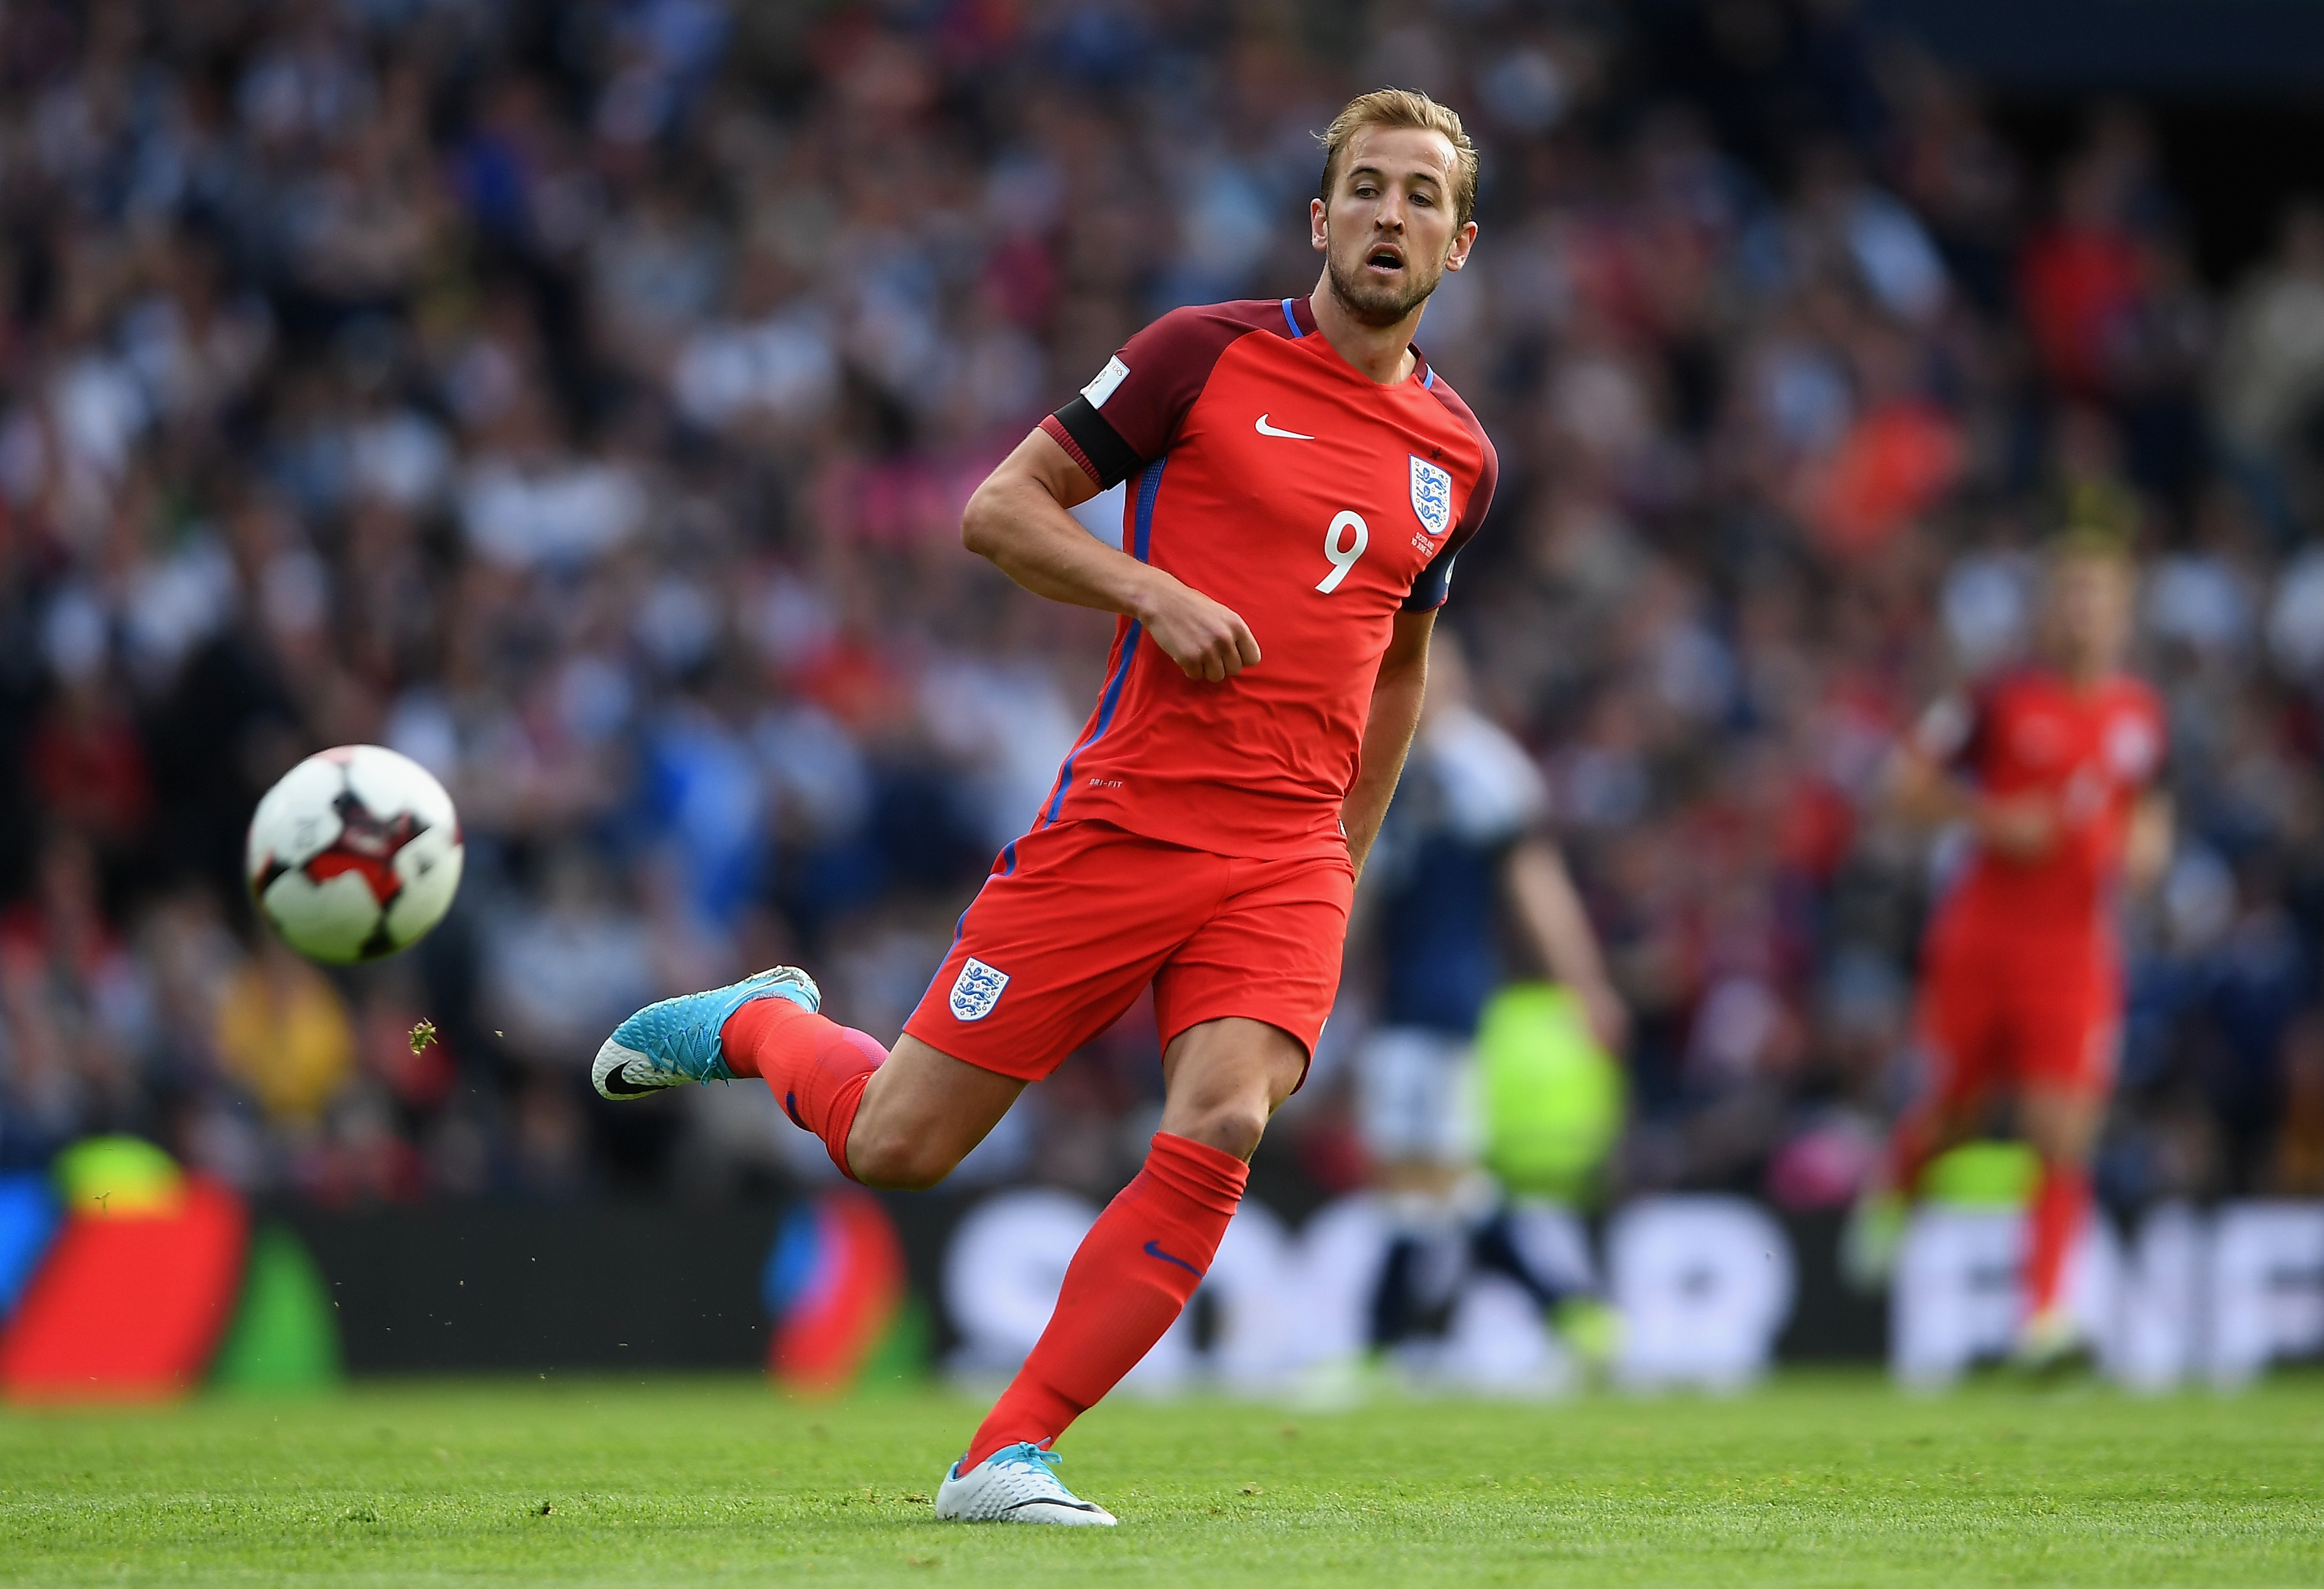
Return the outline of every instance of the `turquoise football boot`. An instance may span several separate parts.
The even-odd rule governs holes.
[[[763,997],[782,997],[812,1013],[819,1009],[820,991],[813,978],[800,969],[779,966],[725,987],[658,1001],[626,1018],[601,1047],[593,1066],[593,1081],[600,1096],[617,1101],[641,1097],[669,1087],[734,1078],[722,1053],[721,1033],[724,1024],[743,1004]]]

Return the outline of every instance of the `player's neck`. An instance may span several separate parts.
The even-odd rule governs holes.
[[[1423,311],[1418,306],[1407,316],[1388,326],[1375,326],[1355,320],[1333,290],[1327,271],[1307,300],[1318,330],[1350,367],[1379,385],[1397,385],[1411,375],[1417,363],[1410,346]]]
[[[2074,694],[2087,694],[2099,689],[2113,677],[2116,669],[2113,664],[2061,657],[2052,662],[2056,675]]]

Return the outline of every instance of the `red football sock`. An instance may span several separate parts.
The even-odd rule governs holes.
[[[1020,1371],[976,1432],[961,1466],[964,1473],[1004,1447],[1026,1440],[1039,1446],[1050,1442],[1133,1368],[1176,1318],[1210,1264],[1247,1183],[1248,1166],[1229,1154],[1181,1136],[1157,1133],[1143,1170],[1110,1204],[1081,1244],[1068,1267],[1052,1318]]]
[[[845,1027],[781,997],[769,997],[744,1003],[721,1028],[722,1048],[729,1068],[736,1075],[762,1077],[794,1123],[821,1137],[834,1162],[853,1180],[846,1157],[846,1143],[870,1077],[887,1058],[887,1051],[866,1033]]]
[[[2044,1163],[2031,1212],[2031,1240],[2025,1265],[2025,1280],[2032,1314],[2040,1314],[2058,1303],[2066,1261],[2079,1235],[2092,1198],[2088,1171],[2080,1165]]]

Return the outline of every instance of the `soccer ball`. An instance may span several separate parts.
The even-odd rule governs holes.
[[[393,954],[414,943],[442,920],[456,893],[464,865],[464,847],[455,807],[445,789],[426,769],[404,756],[379,747],[357,744],[322,751],[296,765],[261,799],[251,821],[245,849],[246,878],[260,912],[284,941],[301,954],[332,964],[350,964]]]

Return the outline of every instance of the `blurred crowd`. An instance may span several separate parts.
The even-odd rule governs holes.
[[[2042,538],[2071,523],[2129,537],[2144,566],[2137,666],[2167,696],[2182,845],[2163,886],[2131,907],[2134,999],[2100,1176],[2111,1200],[2324,1190],[2324,212],[2288,200],[2272,255],[2209,280],[2136,111],[2096,111],[2064,159],[2036,166],[1998,132],[1974,89],[1831,0],[1663,6],[1490,0],[1370,6],[1207,0],[934,0],[750,5],[716,0],[10,0],[0,38],[0,1162],[32,1163],[89,1130],[137,1130],[246,1188],[341,1201],[609,1189],[706,1191],[821,1172],[822,1151],[750,1087],[615,1109],[590,1097],[586,1061],[632,1006],[782,959],[810,964],[842,1018],[886,1037],[917,1000],[990,858],[1034,813],[1093,693],[1111,620],[1034,602],[958,547],[957,510],[983,472],[1149,318],[1181,302],[1306,292],[1317,272],[1300,219],[1320,168],[1314,133],[1351,92],[1393,81],[1461,107],[1485,154],[1477,253],[1430,305],[1421,340],[1498,439],[1501,491],[1446,611],[1484,705],[1539,758],[1564,846],[1633,1015],[1630,1117],[1606,1188],[1732,1187],[1808,1210],[1851,1197],[1915,1075],[1910,987],[1932,859],[1875,798],[1884,753],[1931,695],[2023,651]],[[242,829],[258,793],[308,750],[383,742],[437,771],[463,813],[468,881],[447,925],[400,960],[326,976],[257,932],[241,886]],[[1132,1015],[1020,1107],[963,1173],[1107,1189],[1133,1169],[1158,1095],[1150,1019]],[[1360,1178],[1340,1053],[1327,1049],[1261,1167],[1323,1191]],[[1358,943],[1333,1044],[1355,1041],[1382,969]]]

